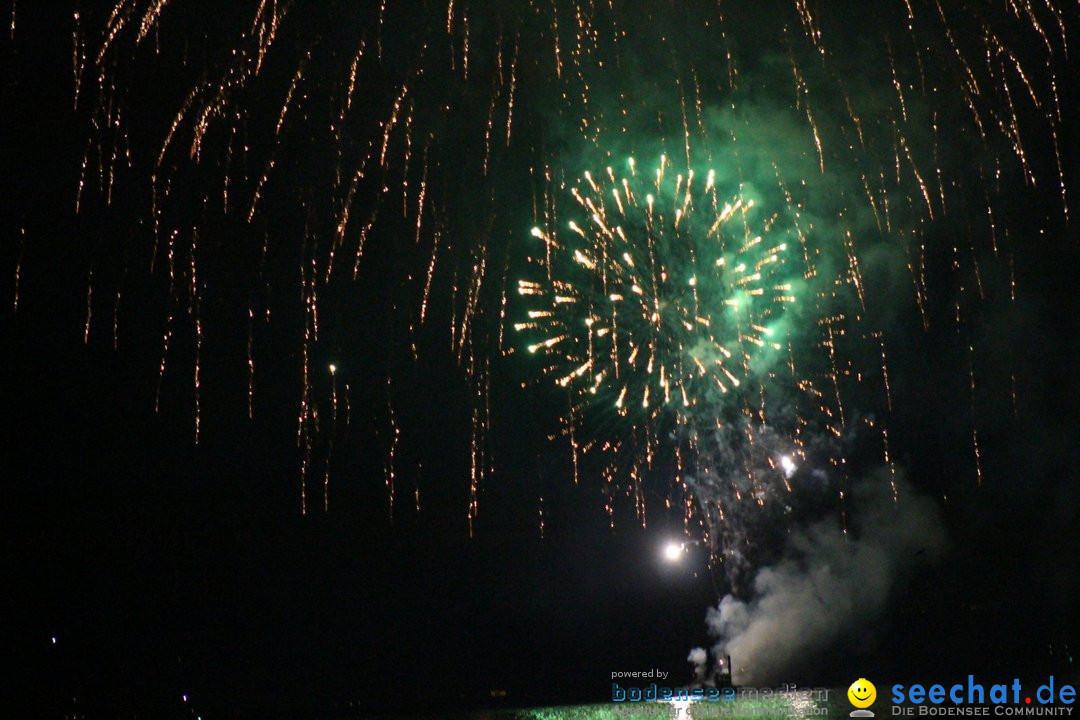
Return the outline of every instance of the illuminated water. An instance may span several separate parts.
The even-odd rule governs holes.
[[[852,707],[847,703],[843,690],[827,691],[827,698],[794,699],[787,697],[768,699],[688,703],[613,703],[510,710],[486,711],[452,716],[442,715],[427,715],[415,720],[433,720],[437,717],[455,720],[622,720],[626,718],[643,718],[649,720],[693,720],[697,718],[721,718],[725,720],[790,720],[820,718],[846,718]]]

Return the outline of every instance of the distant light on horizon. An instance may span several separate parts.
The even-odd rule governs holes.
[[[677,562],[682,557],[684,550],[684,545],[673,541],[667,544],[664,549],[664,558],[670,562]]]

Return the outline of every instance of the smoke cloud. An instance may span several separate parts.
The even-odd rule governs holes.
[[[695,681],[699,683],[704,680],[707,663],[707,652],[704,648],[698,647],[694,647],[690,652],[688,656],[687,661],[693,665]]]
[[[744,600],[729,594],[707,612],[706,623],[716,642],[713,651],[715,659],[731,654],[734,683],[760,686],[785,680],[781,674],[833,644],[842,634],[870,623],[882,613],[892,590],[916,566],[937,560],[945,550],[946,540],[938,508],[931,499],[916,494],[898,477],[898,500],[886,478],[869,478],[856,488],[851,499],[858,522],[846,535],[835,519],[823,520],[791,536],[781,561],[760,569],[754,577],[751,597]]]

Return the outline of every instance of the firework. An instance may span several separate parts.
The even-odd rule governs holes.
[[[782,359],[791,367],[787,378],[835,438],[850,429],[853,402],[894,409],[887,386],[866,402],[871,375],[889,385],[885,309],[912,303],[926,328],[949,322],[961,335],[988,294],[989,263],[1012,263],[1024,236],[1009,229],[1043,226],[1070,213],[1062,132],[1070,107],[1075,8],[1057,0],[987,3],[892,0],[865,17],[838,2],[684,3],[676,6],[584,0],[425,2],[421,13],[409,3],[296,3],[262,0],[216,6],[179,0],[122,0],[104,9],[71,3],[72,100],[89,128],[74,199],[76,212],[123,205],[124,243],[95,245],[86,277],[85,343],[108,317],[114,346],[123,314],[137,312],[104,268],[145,269],[167,289],[168,306],[158,308],[158,390],[179,361],[190,390],[195,440],[211,431],[210,400],[199,388],[206,360],[203,317],[221,286],[246,287],[247,355],[248,415],[256,411],[261,327],[272,318],[303,316],[285,331],[300,343],[296,421],[303,487],[320,430],[319,408],[335,404],[333,382],[320,391],[312,369],[331,358],[332,328],[348,321],[352,298],[378,302],[383,277],[397,299],[385,307],[387,347],[406,348],[407,359],[382,358],[386,367],[423,362],[416,337],[424,327],[442,326],[473,398],[467,515],[475,520],[480,486],[490,468],[490,360],[504,350],[509,277],[519,277],[517,237],[532,191],[533,216],[548,264],[534,286],[536,305],[527,332],[550,377],[572,392],[571,447],[584,412],[654,435],[666,423],[685,426],[716,413],[713,397],[762,426],[763,403],[746,388]],[[693,144],[704,166],[714,165],[713,148],[730,148],[731,168],[707,190],[709,178],[663,166],[660,179],[625,168],[578,182],[576,232],[559,217],[566,160],[636,137],[664,138],[660,148],[688,169]],[[377,379],[387,396],[373,402],[387,431],[387,497],[393,504],[400,419],[392,410],[390,378]],[[824,368],[790,347],[789,296],[799,297],[801,345],[825,350]],[[873,278],[874,264],[899,270],[906,289],[901,300]],[[10,35],[23,41],[27,5],[11,3]],[[978,460],[975,370],[971,370],[972,442]],[[947,253],[951,260],[936,287],[932,265]],[[801,293],[784,289],[786,276],[813,284]],[[15,287],[31,261],[18,256]],[[790,434],[797,447],[809,431],[799,425]],[[875,424],[889,458],[885,420]],[[1034,198],[1043,212],[1013,209]],[[295,285],[285,302],[270,290]],[[743,178],[770,185],[767,197]]]
[[[663,156],[654,172],[639,174],[632,159],[622,177],[609,167],[597,177],[587,172],[571,192],[579,207],[581,221],[571,220],[564,232],[534,228],[531,235],[544,245],[543,257],[552,257],[545,281],[519,280],[518,293],[541,301],[515,329],[531,337],[527,350],[545,356],[545,372],[559,385],[599,407],[638,421],[672,420],[681,424],[718,415],[716,397],[734,393],[763,362],[759,355],[784,349],[782,321],[786,305],[795,301],[787,267],[788,238],[775,230],[777,214],[758,223],[754,199],[736,195],[726,200],[715,185],[715,173],[674,172]]]

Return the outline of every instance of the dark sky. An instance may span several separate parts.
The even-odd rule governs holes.
[[[3,225],[0,237],[0,400],[6,421],[0,453],[3,641],[12,659],[11,702],[28,702],[38,717],[60,717],[75,696],[88,717],[180,717],[194,709],[205,717],[321,716],[354,700],[363,708],[476,706],[492,688],[509,688],[514,703],[604,700],[612,671],[660,668],[688,681],[687,651],[708,642],[704,610],[719,599],[703,557],[693,554],[681,568],[659,563],[659,547],[680,526],[681,514],[660,509],[665,490],[650,488],[650,525],[642,530],[624,502],[612,531],[596,476],[574,486],[568,453],[548,440],[561,405],[541,387],[517,392],[528,361],[503,361],[493,373],[493,473],[483,481],[476,537],[467,534],[469,388],[439,329],[419,332],[424,364],[405,363],[407,341],[393,310],[415,297],[415,287],[393,284],[407,260],[375,246],[367,288],[327,288],[325,338],[314,361],[318,397],[327,397],[326,362],[339,362],[354,377],[353,422],[334,451],[330,511],[300,516],[296,430],[302,319],[295,303],[295,252],[286,249],[272,263],[266,293],[277,314],[260,332],[254,420],[248,420],[244,366],[250,272],[260,233],[233,217],[206,219],[214,300],[206,306],[201,441],[193,443],[192,334],[177,331],[159,413],[154,411],[166,290],[141,267],[146,218],[143,195],[121,193],[111,210],[96,202],[75,216],[73,199],[88,134],[86,116],[72,111],[70,7],[18,7],[18,31],[3,42],[2,163]],[[984,482],[975,487],[971,458],[966,340],[945,324],[923,331],[914,303],[896,310],[890,325],[894,390],[893,451],[914,486],[941,505],[950,545],[944,560],[903,581],[880,621],[848,633],[791,672],[798,685],[845,683],[849,676],[929,677],[934,673],[1036,676],[1057,668],[1062,646],[1080,649],[1077,369],[1077,227],[1046,220],[1022,197],[1001,193],[1001,212],[1025,243],[1015,259],[1020,299],[974,314],[966,331],[980,343],[979,374],[992,390],[1016,373],[1019,397],[1015,418],[1001,391],[980,405]],[[389,372],[403,431],[398,498],[391,524],[384,482],[387,436],[383,384]],[[289,159],[289,179],[318,197],[323,148]],[[157,120],[171,117],[182,78],[139,96],[162,101],[131,112]],[[1075,124],[1065,121],[1061,156],[1071,179],[1080,160]],[[83,343],[89,273],[99,282],[89,342]],[[111,287],[124,286],[117,350],[113,348]],[[1074,75],[1063,79],[1063,112],[1068,119],[1078,108]],[[539,146],[537,126],[522,118],[522,146]],[[949,253],[931,254],[931,273],[948,274]],[[302,232],[303,218],[293,216],[282,232]],[[133,144],[161,136],[153,122]],[[1024,236],[1028,217],[1047,232]],[[537,527],[540,495],[544,498],[545,534]],[[399,233],[411,227],[407,219],[386,221]],[[211,160],[189,180],[217,172]],[[476,148],[462,145],[463,167]],[[421,488],[420,513],[411,498]]]

